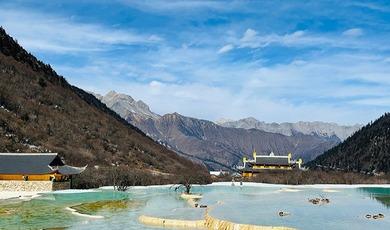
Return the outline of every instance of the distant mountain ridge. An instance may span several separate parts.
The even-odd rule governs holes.
[[[317,122],[305,122],[301,121],[296,123],[283,123],[279,124],[275,123],[270,123],[260,122],[254,118],[250,117],[236,121],[225,119],[221,119],[215,122],[218,124],[225,127],[236,128],[253,129],[257,129],[262,130],[267,132],[278,133],[288,136],[291,136],[295,133],[301,133],[307,135],[317,135],[326,137],[330,137],[334,135],[338,137],[342,141],[360,129],[363,125],[357,124],[350,126],[341,126],[335,123],[330,123],[315,121]]]
[[[187,117],[181,115],[177,113],[167,114],[161,116],[150,111],[149,107],[140,101],[136,102],[132,97],[112,91],[105,96],[97,95],[104,103],[126,119],[129,122],[140,129],[152,138],[162,144],[188,157],[201,161],[211,169],[217,169],[221,167],[228,168],[232,168],[241,161],[242,157],[250,157],[255,149],[259,154],[273,152],[284,155],[291,152],[295,158],[302,158],[305,162],[315,158],[318,155],[339,143],[341,140],[333,132],[319,134],[318,130],[327,130],[323,128],[315,130],[306,131],[308,134],[295,130],[290,130],[289,135],[274,131],[272,132],[259,129],[259,127],[246,129],[235,127],[226,127],[210,121]],[[254,123],[261,123],[253,119],[249,119]]]

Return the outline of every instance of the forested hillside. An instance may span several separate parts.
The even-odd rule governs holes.
[[[373,173],[390,172],[390,113],[386,113],[374,122],[372,122],[364,127],[339,145],[329,150],[312,161],[305,164],[311,168],[319,168],[332,169],[344,171],[353,171],[365,173]]]
[[[38,60],[19,45],[14,39],[7,35],[4,29],[0,27],[0,152],[57,152],[69,164],[77,166],[89,165],[87,173],[101,176],[109,172],[112,167],[124,167],[124,169],[142,171],[142,175],[165,175],[165,180],[169,180],[185,171],[189,171],[203,175],[209,174],[204,168],[158,144],[148,137],[138,129],[129,124],[108,108],[92,95],[78,88],[67,83],[64,77],[58,75],[51,67]]]

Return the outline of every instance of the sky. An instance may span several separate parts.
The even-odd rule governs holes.
[[[186,116],[213,121],[223,118],[236,120],[252,116],[260,121],[273,122],[323,121],[337,123],[341,125],[366,124],[375,120],[390,110],[390,5],[389,1],[329,0],[296,0],[292,1],[274,0],[217,0],[77,0],[48,0],[34,1],[20,0],[10,1],[0,0],[0,25],[26,49],[42,61],[50,65],[71,84],[88,91],[104,95],[112,90],[129,95],[148,104],[152,111],[161,115],[176,112]]]

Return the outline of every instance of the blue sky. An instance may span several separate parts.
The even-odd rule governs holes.
[[[238,119],[250,117],[267,122],[324,121],[342,124],[367,124],[390,110],[390,4],[386,1],[300,1],[268,1],[156,0],[144,1],[126,0],[94,1],[84,0],[0,1],[0,25],[26,49],[44,62],[49,64],[70,83],[83,89],[104,95],[112,90],[129,95],[148,104],[151,110],[160,114],[176,112],[184,115],[213,121],[222,118]]]

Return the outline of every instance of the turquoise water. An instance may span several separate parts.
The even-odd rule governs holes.
[[[389,189],[368,188],[363,189],[349,188],[334,188],[328,193],[329,189],[308,187],[303,186],[279,188],[275,187],[258,188],[260,187],[242,188],[229,188],[235,192],[227,192],[222,189],[217,189],[204,198],[205,203],[211,203],[217,199],[223,201],[222,205],[214,205],[210,212],[213,217],[239,223],[273,226],[286,226],[301,229],[390,229],[390,218],[389,203],[382,202],[378,198],[390,198],[390,193]],[[316,205],[307,201],[315,198],[327,198],[331,201],[328,203],[321,202]],[[386,218],[380,219],[366,219],[366,214],[376,215],[380,213],[384,214]],[[281,211],[291,213],[291,215],[281,217],[277,214]]]
[[[287,226],[302,229],[389,229],[390,223],[390,188],[372,187],[340,186],[287,186],[262,184],[258,186],[251,186],[243,184],[244,186],[217,185],[201,186],[194,187],[193,193],[203,193],[203,198],[198,203],[207,204],[210,209],[209,214],[215,218],[239,223],[274,226]],[[147,226],[138,222],[138,216],[143,215],[166,218],[195,220],[203,218],[205,209],[190,207],[185,200],[181,199],[178,193],[166,186],[159,187],[158,186],[130,188],[127,192],[118,192],[108,189],[104,189],[59,193],[48,193],[30,201],[21,202],[14,200],[6,200],[0,201],[0,229],[36,229],[55,228],[78,229],[159,229],[159,227]],[[74,215],[65,207],[75,207],[84,213],[99,216],[105,216],[101,219]],[[327,198],[331,201],[327,203],[312,204],[307,200],[315,198]],[[380,213],[384,214],[385,218],[376,219],[366,218],[366,214],[376,215]],[[277,214],[281,211],[287,212],[291,215],[281,217]],[[79,206],[85,203],[89,206]]]

